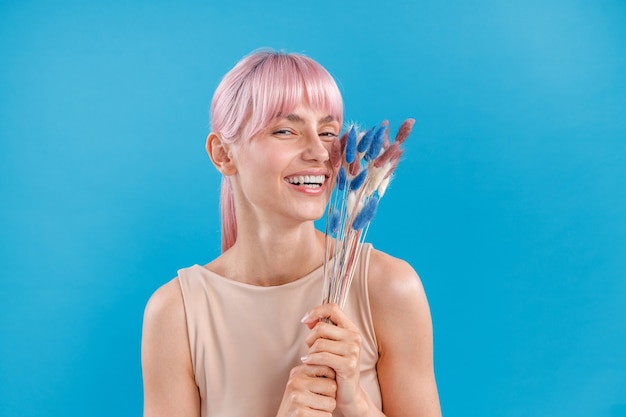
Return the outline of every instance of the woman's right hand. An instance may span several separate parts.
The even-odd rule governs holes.
[[[335,372],[330,368],[326,366],[310,365],[303,364],[295,367],[291,370],[290,375],[280,407],[278,412],[277,417],[290,417],[294,416],[311,417],[330,417],[336,406],[335,396],[337,389],[337,385],[335,379]]]

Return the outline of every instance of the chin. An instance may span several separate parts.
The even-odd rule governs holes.
[[[302,219],[306,221],[317,221],[324,217],[325,212],[326,214],[326,209],[324,208],[322,209],[318,209],[310,211],[306,213],[302,213]]]

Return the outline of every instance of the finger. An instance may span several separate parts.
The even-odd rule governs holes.
[[[335,399],[338,387],[334,378],[335,374],[333,370],[325,366],[315,365],[307,365],[303,364],[292,369],[288,384],[288,397],[292,404],[299,406],[303,406],[308,409],[328,412],[332,412],[336,406]],[[317,415],[316,413],[306,415]]]
[[[338,356],[347,358],[354,357],[359,357],[360,349],[358,343],[347,343],[325,339],[317,339],[310,348],[306,355],[322,352],[326,352],[330,354]]]
[[[319,414],[314,411],[332,413],[336,406],[336,400],[334,396],[317,394],[308,390],[306,391],[297,391],[290,394],[290,400],[293,405],[302,412],[302,407],[306,408],[307,414],[297,414],[300,415],[315,416],[319,415],[321,416],[326,414]],[[331,383],[336,383],[331,380],[327,380]]]
[[[303,363],[309,365],[327,366],[333,369],[336,373],[335,380],[340,375],[344,378],[354,374],[358,371],[360,360],[360,346],[355,343],[346,343],[328,340],[329,339],[318,339],[311,348],[307,354],[301,358]]]
[[[301,372],[307,376],[313,378],[322,378],[320,377],[331,379],[335,379],[335,371],[331,368],[327,366],[323,365],[313,364],[308,364],[304,366],[298,367]]]
[[[335,379],[340,377],[344,378],[348,377],[358,371],[358,357],[354,356],[342,356],[324,351],[322,352],[317,352],[308,354],[302,358],[302,362],[307,365],[322,365],[330,367],[334,369],[336,373]]]
[[[315,326],[307,336],[306,335],[305,341],[309,348],[319,339],[325,339],[360,345],[361,341],[359,331],[355,328],[348,329],[326,323],[320,322],[315,325]]]
[[[322,319],[328,319],[333,323],[340,327],[352,329],[356,327],[339,307],[337,304],[332,303],[328,304],[322,304],[312,309],[300,320],[310,328],[312,328]]]
[[[321,377],[310,378],[307,389],[314,394],[335,398],[337,390],[337,384],[334,377],[334,371],[333,374],[333,378]]]

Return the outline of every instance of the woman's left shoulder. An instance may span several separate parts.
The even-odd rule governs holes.
[[[373,322],[376,332],[380,355],[390,357],[389,353],[405,352],[398,357],[410,357],[417,352],[422,352],[422,358],[428,358],[432,349],[432,325],[429,305],[419,276],[408,262],[373,249],[370,256],[368,279],[368,293]],[[406,340],[407,331],[414,335],[410,344]],[[426,359],[424,364],[430,360]]]
[[[376,366],[386,415],[403,416],[441,416],[436,384],[434,374],[432,321],[428,304],[420,278],[411,265],[407,262],[374,249],[370,254],[369,271],[369,296],[373,323],[376,335],[379,358]]]
[[[400,301],[407,298],[424,297],[424,290],[420,278],[412,266],[404,260],[392,256],[384,252],[372,248],[369,261],[368,285],[371,301],[389,302]]]

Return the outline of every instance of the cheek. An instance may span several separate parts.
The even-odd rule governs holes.
[[[280,144],[276,146],[269,146],[257,147],[255,158],[259,160],[259,163],[266,165],[268,169],[273,171],[285,169],[290,162],[297,156],[297,152],[296,152],[288,146],[280,146]]]
[[[274,149],[267,146],[251,146],[240,154],[237,163],[238,169],[242,177],[248,178],[252,180],[261,178],[274,176],[283,170],[285,165],[284,160],[284,155],[278,149]]]

